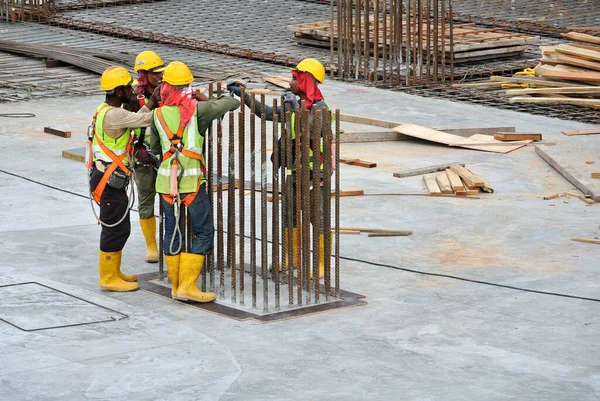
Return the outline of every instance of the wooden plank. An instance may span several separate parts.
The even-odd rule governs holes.
[[[595,44],[600,44],[600,37],[595,36],[578,32],[570,32],[566,33],[562,33],[561,35],[566,38],[577,41]]]
[[[349,227],[340,227],[340,230],[353,231],[363,232],[368,233],[374,233],[393,234],[409,232],[412,233],[412,231],[402,230],[379,229],[366,228],[350,227]]]
[[[515,133],[496,132],[494,135],[494,139],[502,141],[512,141],[531,140],[535,141],[542,140],[542,134],[532,133]]]
[[[523,46],[514,46],[480,50],[459,52],[454,54],[455,61],[459,61],[463,59],[470,59],[483,56],[492,56],[496,57],[500,55],[504,56],[522,52],[528,49],[527,45]]]
[[[340,113],[340,121],[344,121],[347,122],[367,125],[380,127],[392,129],[397,126],[403,124],[403,123],[378,119],[353,115],[350,114]]]
[[[506,91],[506,94],[511,95],[544,94],[549,93],[572,94],[596,94],[600,95],[600,87],[591,86],[585,87],[578,86],[580,87],[548,88],[537,88],[515,89],[510,89]]]
[[[427,174],[423,176],[423,178],[424,182],[430,194],[435,195],[441,194],[442,193],[437,183],[435,174]]]
[[[47,133],[65,138],[71,138],[71,131],[65,131],[49,127],[49,126],[45,127],[44,128],[44,132]]]
[[[509,99],[509,103],[527,103],[550,104],[564,104],[579,105],[600,106],[600,99],[590,99],[568,98],[546,97],[513,97]]]
[[[594,179],[600,179],[600,172],[592,172],[591,174],[591,178]]]
[[[481,142],[494,141],[485,135],[474,135],[468,138],[464,138],[457,135],[447,134],[447,133],[424,127],[413,124],[404,124],[394,128],[394,131],[421,139],[453,146],[459,146],[465,148],[500,153],[507,153],[523,146],[522,144],[516,144],[513,146],[483,146],[477,145]],[[481,137],[485,137],[482,141]]]
[[[390,131],[386,132],[382,131],[383,132],[344,132],[340,134],[340,143],[355,143],[378,142],[384,142],[405,140],[413,138],[408,136],[400,134],[394,131]]]
[[[439,172],[435,174],[435,176],[438,186],[441,191],[442,194],[452,194],[453,190],[447,175],[444,170],[444,172]]]
[[[561,44],[555,47],[557,52],[576,56],[596,61],[600,61],[600,51],[590,50],[566,44]]]
[[[462,181],[464,185],[464,189],[466,193],[466,195],[477,195],[479,192],[479,187],[471,187],[467,185],[466,184],[462,178],[461,177],[461,181]]]
[[[598,244],[600,245],[600,241],[599,239],[595,239],[579,238],[573,237],[575,238],[571,238],[572,241],[585,243]]]
[[[437,128],[435,129],[446,133],[460,136],[465,137],[470,137],[473,135],[484,135],[493,136],[495,132],[507,132],[511,133],[516,131],[516,127],[483,127],[481,128]]]
[[[413,233],[414,232],[406,230],[408,231],[400,231],[393,233],[370,233],[369,232],[368,237],[385,237],[404,236],[409,236],[413,234]]]
[[[463,167],[466,165],[463,163],[452,162],[452,163],[430,166],[419,168],[402,171],[396,172],[392,175],[397,178],[401,178],[408,177],[425,174],[432,173],[440,171],[444,171],[453,165],[458,165]]]
[[[64,150],[62,152],[62,157],[84,163],[85,161],[85,147],[79,147],[81,148],[76,148]]]
[[[572,72],[564,71],[566,72],[554,71],[549,71],[542,74],[542,77],[546,78],[566,80],[570,80],[584,82],[600,83],[600,73],[592,72]]]
[[[565,55],[559,55],[551,59],[559,63],[571,65],[588,69],[593,70],[600,71],[600,63],[598,62],[584,60],[576,57],[572,57]]]
[[[485,182],[483,178],[477,174],[469,170],[464,167],[457,165],[450,166],[450,170],[454,172],[463,179],[467,187],[480,187],[485,185]]]
[[[522,83],[539,86],[554,87],[587,87],[590,85],[581,84],[577,84],[572,82],[555,80],[524,76],[520,77],[507,77],[493,76],[489,79],[494,82],[515,83]]]
[[[585,194],[591,196],[594,201],[600,201],[600,186],[589,181],[583,177],[564,161],[560,155],[555,151],[543,145],[537,145],[535,148],[537,154],[541,157],[581,191]]]
[[[364,190],[341,190],[340,193],[340,197],[356,196],[360,196],[364,195]],[[331,195],[333,197],[335,196],[335,192],[332,192]]]
[[[593,204],[595,203],[593,199],[589,199],[584,196],[584,195],[572,192],[566,191],[568,192],[564,192],[564,195],[571,197],[577,198],[583,201],[587,204]]]
[[[581,135],[587,135],[600,134],[600,129],[591,129],[587,130],[563,130],[562,133],[568,136]]]
[[[460,179],[460,176],[454,171],[449,168],[445,170],[446,174],[452,190],[458,192],[464,192],[464,187]]]
[[[560,194],[557,193],[552,195],[546,196],[544,196],[543,199],[546,200],[552,200],[557,198],[560,197]]]
[[[366,168],[373,168],[377,167],[377,163],[373,162],[366,161],[359,159],[340,158],[340,163],[351,165],[353,165]]]

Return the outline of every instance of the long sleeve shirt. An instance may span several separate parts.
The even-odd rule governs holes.
[[[133,128],[147,127],[151,125],[153,115],[151,110],[144,106],[136,113],[120,108],[112,108],[107,111],[104,120],[104,131],[110,138],[117,139],[124,133],[126,128]]]

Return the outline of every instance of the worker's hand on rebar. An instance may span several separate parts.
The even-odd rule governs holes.
[[[241,96],[241,88],[243,85],[243,84],[237,81],[230,83],[227,86],[228,92],[229,90],[232,94],[233,93],[239,97]]]
[[[285,107],[287,110],[288,104],[290,108],[291,106],[292,111],[296,111],[299,107],[298,99],[296,95],[291,92],[286,92],[282,95]]]

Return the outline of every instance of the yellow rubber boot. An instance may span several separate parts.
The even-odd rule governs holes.
[[[203,266],[204,264],[204,255],[199,255],[187,253],[180,253],[179,270],[179,284],[176,296],[176,300],[203,302],[209,302],[216,299],[216,294],[211,292],[207,293],[200,291],[197,286],[197,282]]]
[[[299,268],[300,264],[300,247],[295,245],[300,242],[300,237],[296,237],[299,233],[297,228],[292,228],[292,238],[290,243],[289,240],[289,231],[286,227],[283,230],[283,243],[292,247],[292,252],[293,264],[291,267],[293,270]],[[285,257],[286,265],[286,270],[290,265],[288,253],[287,253],[282,257]],[[283,264],[279,264],[279,270],[282,271],[283,269]],[[272,270],[272,265],[270,265],[268,269]]]
[[[120,268],[122,251],[114,252],[102,252],[101,250],[99,260],[100,286],[101,290],[110,291],[124,292],[137,290],[139,287],[137,283],[124,281],[120,276]]]
[[[323,278],[325,274],[325,236],[324,234],[320,234],[319,239],[320,246],[319,251],[319,278]],[[330,233],[330,250],[333,249],[333,233]]]
[[[139,220],[145,240],[147,245],[147,249],[145,257],[145,261],[149,263],[157,263],[159,260],[159,256],[157,247],[156,236],[156,220],[154,216],[147,219],[141,219]]]
[[[172,299],[176,299],[176,295],[179,285],[179,274],[180,254],[176,255],[171,255],[173,256],[165,255],[165,261],[167,268],[169,279],[172,285]]]

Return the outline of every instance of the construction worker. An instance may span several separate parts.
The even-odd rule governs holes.
[[[239,107],[240,102],[233,97],[223,96],[198,103],[192,96],[190,84],[195,80],[190,70],[183,62],[173,61],[165,68],[160,91],[163,105],[154,111],[154,119],[151,127],[152,137],[152,150],[157,154],[162,154],[162,161],[159,168],[156,183],[156,191],[160,194],[164,212],[164,252],[169,278],[172,284],[172,299],[200,302],[211,302],[217,297],[214,293],[204,293],[197,288],[197,281],[204,263],[205,256],[211,252],[213,247],[214,227],[212,210],[206,190],[206,168],[202,152],[205,132],[211,126],[212,121]],[[181,205],[187,207],[187,216],[191,219],[194,238],[189,247],[190,252],[180,252],[184,245],[183,232],[183,222],[179,218]]]
[[[301,61],[295,68],[290,70],[292,74],[289,91],[283,95],[284,106],[286,111],[292,109],[292,128],[291,132],[292,148],[300,145],[295,143],[296,137],[300,136],[300,127],[296,125],[296,112],[300,107],[300,103],[304,100],[306,109],[310,111],[310,126],[312,126],[312,117],[315,110],[330,109],[317,85],[324,83],[325,69],[322,63],[312,58],[308,58]],[[265,118],[272,122],[274,113],[278,115],[278,122],[285,118],[283,110],[280,106],[275,110],[267,105],[263,105],[258,101],[254,101],[254,113],[259,117],[263,106],[265,110]],[[292,224],[293,267],[300,268],[299,234],[294,220]],[[321,191],[320,201],[316,214],[321,233],[323,233],[323,201],[330,198],[330,194],[325,192],[323,186],[319,184]],[[320,234],[319,277],[324,277],[324,235]],[[227,86],[228,90],[241,97],[241,83],[233,82]],[[244,101],[247,106],[251,107],[251,97],[246,92]],[[284,227],[284,241],[288,244],[289,232],[288,227]],[[331,122],[323,120],[322,132],[325,132],[326,127]],[[296,179],[296,170],[292,170],[291,178],[294,183]],[[323,173],[323,166],[321,163],[320,170],[321,184]],[[294,204],[292,214],[296,214],[296,205]],[[291,185],[294,192],[293,199],[295,199],[295,185]],[[309,168],[314,168],[311,160]]]
[[[106,94],[105,101],[95,110],[87,141],[92,143],[89,151],[92,155],[88,167],[90,171],[90,191],[100,208],[99,221],[102,225],[100,240],[99,272],[100,272],[100,289],[114,291],[130,291],[139,289],[136,275],[124,274],[120,270],[122,250],[130,234],[129,202],[126,190],[131,172],[133,152],[132,137],[132,129],[149,126],[153,120],[151,111],[157,104],[158,92],[149,99],[148,103],[135,114],[120,107],[130,103],[135,94],[132,87],[135,83],[128,71],[122,67],[114,66],[105,70],[101,78],[100,87]]]
[[[149,157],[150,164],[142,164],[137,157],[134,177],[137,189],[139,220],[146,244],[145,262],[156,264],[159,260],[156,237],[156,220],[154,210],[156,191],[155,193],[156,170],[152,163],[156,159]],[[134,71],[138,73],[138,84],[135,89],[137,96],[136,100],[140,108],[146,104],[154,91],[161,83],[165,66],[159,55],[152,51],[143,51],[135,58]],[[150,135],[140,133],[137,137],[142,140],[137,147],[136,155],[147,150],[143,145],[150,146]]]

